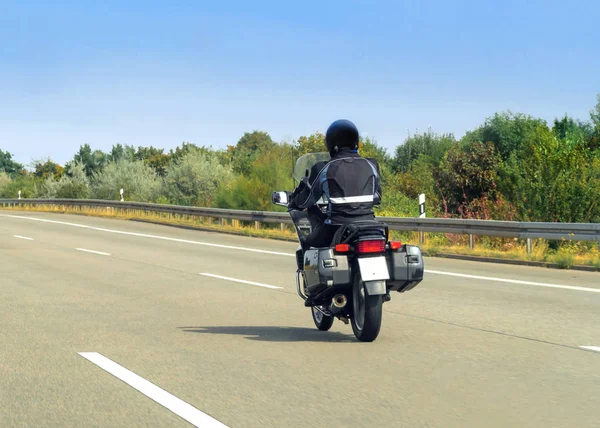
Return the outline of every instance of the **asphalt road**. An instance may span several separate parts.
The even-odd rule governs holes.
[[[357,343],[350,328],[337,320],[330,332],[319,332],[295,290],[295,244],[179,229],[164,226],[89,217],[0,211],[0,426],[121,427],[191,426],[180,415],[207,415],[230,427],[577,427],[600,427],[600,352],[582,347],[600,347],[600,274],[426,258],[426,278],[415,290],[395,295],[385,306],[382,332],[374,343]],[[141,385],[142,393],[122,379],[136,375],[171,394],[162,403],[182,402],[174,411],[148,397],[153,388]],[[79,353],[97,353],[129,371],[119,377],[91,361]],[[200,273],[259,283],[279,288],[236,282]]]

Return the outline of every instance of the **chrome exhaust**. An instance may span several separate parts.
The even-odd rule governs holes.
[[[343,294],[337,294],[333,297],[332,301],[332,305],[340,309],[346,306],[347,302],[347,297]]]
[[[330,311],[332,314],[336,314],[340,312],[345,307],[347,303],[347,299],[345,295],[343,294],[336,294],[332,299],[332,301],[330,305]]]

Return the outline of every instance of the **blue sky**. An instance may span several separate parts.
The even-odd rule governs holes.
[[[566,112],[586,121],[600,91],[600,46],[597,29],[600,16],[600,2],[594,1],[352,1],[200,1],[66,1],[0,0],[0,149],[11,151],[21,163],[48,156],[64,164],[83,143],[105,151],[117,143],[172,148],[184,141],[220,147],[235,143],[245,131],[265,130],[277,141],[294,139],[320,129],[323,133],[330,122],[341,117],[353,120],[364,134],[370,135],[391,152],[411,132],[431,127],[435,132],[453,132],[458,138],[496,111],[509,110],[528,113],[550,121]]]

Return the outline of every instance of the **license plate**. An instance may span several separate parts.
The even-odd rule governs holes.
[[[390,279],[386,258],[382,256],[383,257],[379,257],[359,258],[358,262],[361,275],[363,281],[371,281],[386,280]]]

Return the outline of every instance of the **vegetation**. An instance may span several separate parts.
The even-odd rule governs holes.
[[[416,216],[418,212],[417,198],[420,193],[426,193],[428,217],[437,217],[556,222],[600,222],[600,94],[587,122],[566,115],[549,124],[544,120],[520,113],[506,112],[497,113],[459,139],[448,133],[437,134],[431,130],[410,136],[390,154],[375,141],[367,138],[361,141],[360,154],[378,160],[383,180],[383,202],[376,212],[381,216]],[[293,189],[292,168],[295,159],[306,153],[324,150],[324,135],[318,131],[291,143],[275,142],[267,132],[255,130],[244,134],[236,144],[220,150],[185,142],[168,153],[159,148],[116,145],[107,153],[84,144],[64,167],[49,159],[37,161],[29,170],[14,160],[11,154],[0,150],[0,197],[15,198],[21,189],[23,198],[79,198],[120,199],[119,189],[124,188],[126,200],[253,210],[281,210],[270,203],[271,192],[278,189]],[[559,264],[567,266],[577,261],[577,256],[591,249],[590,245],[566,252],[564,244],[551,242],[544,251],[563,251]],[[477,243],[491,251],[506,251],[513,240],[482,238]],[[445,248],[463,244],[464,237],[440,235],[434,239],[436,247]]]

